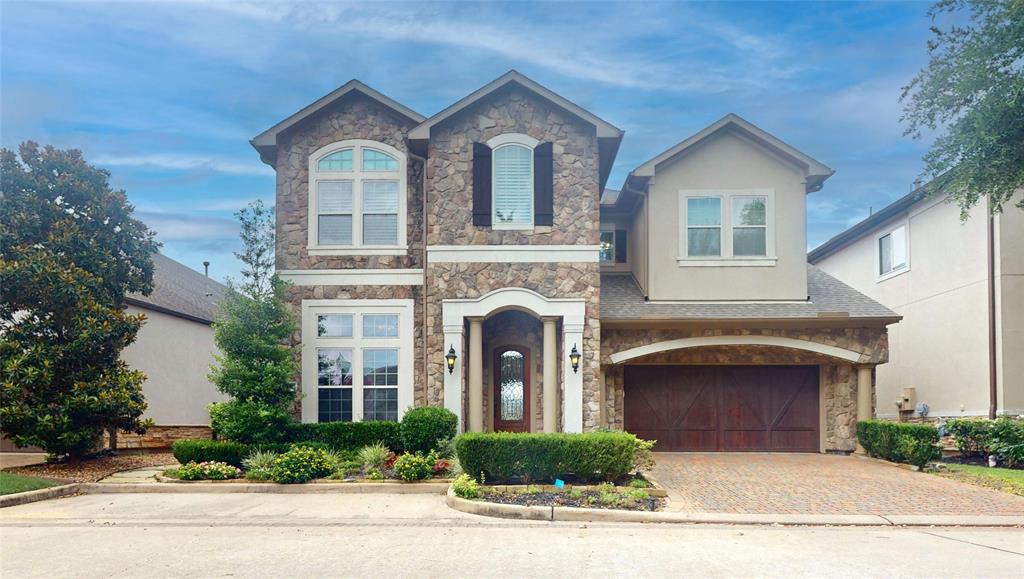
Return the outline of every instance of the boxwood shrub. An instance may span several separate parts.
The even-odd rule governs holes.
[[[489,483],[520,479],[527,482],[551,481],[556,478],[573,478],[579,482],[613,481],[622,477],[634,469],[640,456],[650,450],[650,444],[624,432],[607,431],[582,433],[468,433],[456,438],[456,452],[463,470],[475,478],[482,477]]]
[[[249,445],[227,441],[181,439],[174,442],[172,446],[172,452],[176,460],[183,465],[193,462],[197,463],[210,462],[223,462],[236,467],[241,467],[243,459],[249,454]]]
[[[363,422],[335,422],[294,424],[290,438],[295,443],[310,442],[319,442],[334,450],[343,451],[357,451],[362,447],[376,443],[382,443],[395,453],[404,450],[401,433],[401,427],[398,422],[382,421],[365,421]]]
[[[904,423],[876,420],[870,420],[857,423],[857,438],[869,455],[896,462],[912,464],[918,466],[923,466],[942,455],[938,446],[939,438],[939,431],[933,425]]]
[[[441,442],[455,438],[457,431],[458,417],[448,409],[439,407],[420,407],[407,410],[401,421],[401,435],[404,449],[411,452],[427,453],[433,450],[438,450]]]

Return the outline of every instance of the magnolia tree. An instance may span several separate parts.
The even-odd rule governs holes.
[[[220,436],[243,443],[270,443],[282,441],[292,421],[291,409],[295,399],[294,377],[298,369],[294,348],[284,345],[296,329],[295,317],[285,304],[286,285],[274,273],[274,224],[272,211],[257,201],[235,215],[240,220],[243,251],[235,254],[244,264],[241,284],[229,283],[229,292],[214,323],[215,341],[221,353],[209,376],[220,391],[231,397],[228,401],[210,405],[211,425]]]
[[[152,254],[159,248],[152,232],[134,216],[125,192],[110,189],[108,172],[88,165],[78,150],[60,150],[28,142],[21,145],[18,153],[0,149],[0,377],[0,429],[18,446],[39,446],[54,456],[67,455],[75,460],[96,449],[105,429],[140,430],[145,404],[142,392],[143,373],[129,368],[120,358],[121,351],[132,342],[146,317],[125,312],[125,297],[128,292],[147,294],[152,290]]]

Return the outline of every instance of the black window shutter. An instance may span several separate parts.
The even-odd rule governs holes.
[[[615,230],[615,239],[614,243],[615,249],[615,263],[625,263],[627,260],[627,235],[625,230]]]
[[[473,178],[473,226],[490,226],[492,210],[492,163],[491,148],[482,143],[473,143],[473,164],[472,168]]]
[[[535,213],[534,220],[536,226],[553,226],[553,162],[552,143],[546,142],[536,146],[534,150],[534,205]]]

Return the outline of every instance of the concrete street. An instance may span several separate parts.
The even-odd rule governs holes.
[[[439,495],[99,494],[53,500],[0,510],[0,577],[35,577],[304,576],[421,576],[426,577],[743,576],[875,576],[1018,577],[1024,574],[1024,529],[747,527],[729,526],[547,523],[488,519],[449,510]]]

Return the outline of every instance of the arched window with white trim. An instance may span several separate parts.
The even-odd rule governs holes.
[[[347,140],[330,144],[315,151],[309,158],[309,250],[311,254],[334,255],[372,255],[403,254],[406,249],[406,157],[401,151],[384,143],[366,140]]]
[[[487,145],[492,149],[492,227],[496,229],[528,229],[534,227],[534,149],[540,141],[524,134],[510,133],[497,136],[488,141]]]

